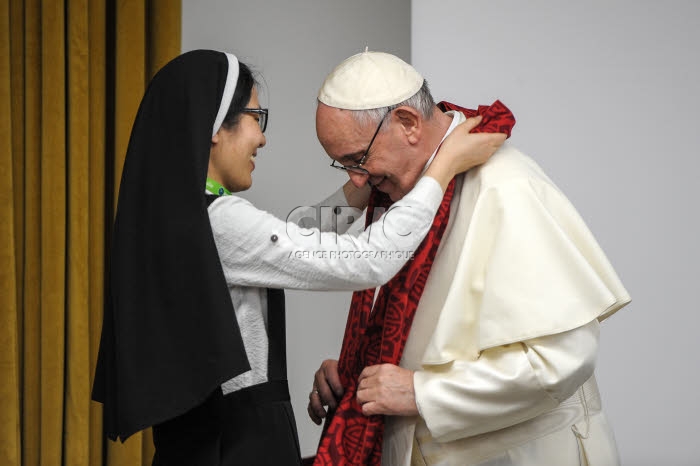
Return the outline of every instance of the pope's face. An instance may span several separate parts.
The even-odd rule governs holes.
[[[349,171],[347,173],[354,185],[360,187],[368,183],[385,193],[394,201],[399,200],[409,192],[418,180],[415,172],[406,170],[406,165],[410,148],[403,137],[398,124],[391,113],[386,116],[381,129],[374,139],[362,166],[369,174],[362,174]],[[377,128],[375,123],[362,125],[354,119],[350,111],[331,107],[319,102],[316,117],[316,126],[318,139],[328,155],[339,164],[346,166],[357,165],[364,155]]]

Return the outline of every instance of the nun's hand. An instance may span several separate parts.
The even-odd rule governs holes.
[[[457,126],[441,145],[436,158],[445,157],[452,157],[451,161],[455,175],[482,164],[486,162],[502,145],[506,139],[506,134],[502,133],[472,133],[471,131],[481,123],[483,117],[477,116],[469,118],[461,124]]]

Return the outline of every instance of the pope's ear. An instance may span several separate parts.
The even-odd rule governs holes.
[[[406,106],[402,106],[394,110],[394,114],[399,123],[400,124],[405,135],[412,141],[420,137],[420,133],[422,121],[420,114],[416,109]]]

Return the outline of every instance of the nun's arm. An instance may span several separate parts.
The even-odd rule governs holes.
[[[300,227],[309,229],[316,228],[323,232],[335,232],[339,234],[345,234],[355,222],[364,218],[364,210],[367,206],[371,189],[367,183],[358,189],[350,180],[324,200],[313,206],[298,208],[293,212],[298,214],[299,219],[294,218],[289,220],[296,221]]]
[[[246,200],[233,196],[225,196],[215,201],[208,209],[216,244],[227,281],[230,285],[316,290],[360,290],[378,286],[390,280],[412,256],[429,229],[443,196],[442,188],[433,178],[423,177],[409,194],[395,204],[365,231],[358,236],[301,228],[297,221],[286,222],[256,208]]]

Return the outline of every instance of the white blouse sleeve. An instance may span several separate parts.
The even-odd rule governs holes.
[[[414,387],[418,409],[433,437],[439,441],[451,441],[501,429],[525,421],[551,409],[571,396],[593,373],[598,350],[599,322],[595,320],[586,325],[566,332],[484,350],[476,361],[455,360],[448,364],[414,372]]]
[[[231,285],[316,290],[360,290],[384,284],[395,275],[412,256],[429,229],[443,197],[441,186],[432,178],[423,176],[409,194],[397,202],[366,230],[357,236],[302,228],[295,222],[285,222],[264,211],[257,209],[249,202],[236,196],[223,196],[209,206],[209,215],[215,241],[227,282]]]
[[[300,226],[307,229],[316,228],[323,232],[335,232],[339,234],[345,234],[355,222],[364,217],[364,211],[358,208],[349,206],[342,185],[338,190],[322,201],[313,206],[301,207],[295,210],[287,220],[296,223]]]

